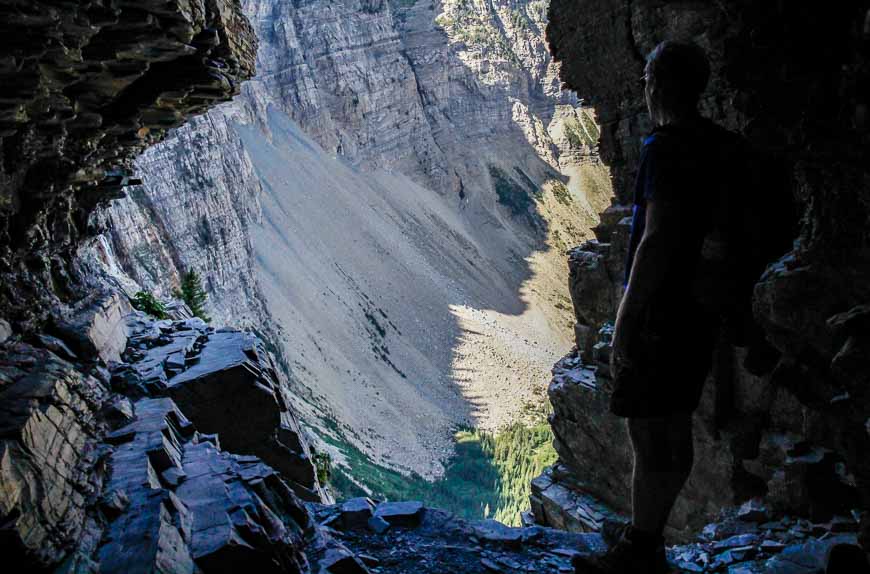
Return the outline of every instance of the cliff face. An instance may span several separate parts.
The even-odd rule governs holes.
[[[302,500],[329,500],[321,488],[307,440],[289,406],[289,385],[256,335],[228,329],[217,332],[180,305],[171,305],[160,322],[135,311],[115,279],[130,280],[113,266],[108,243],[92,236],[98,224],[93,210],[132,184],[129,168],[133,157],[163,138],[166,131],[237,93],[239,84],[253,73],[256,38],[238,3],[210,0],[206,2],[74,3],[0,3],[3,36],[2,163],[0,170],[3,287],[0,304],[0,547],[7,560],[22,571],[129,572],[189,572],[256,564],[259,571],[299,572],[308,567],[302,539],[317,537],[322,548],[341,548],[314,532]]]
[[[5,87],[0,115],[2,206],[2,288],[0,307],[7,320],[27,328],[45,319],[52,304],[77,299],[82,279],[69,264],[82,238],[93,231],[88,229],[89,216],[97,205],[117,196],[128,181],[130,158],[163,138],[167,130],[238,92],[239,83],[252,75],[257,40],[237,4],[228,2],[188,3],[166,6],[161,2],[146,2],[137,10],[87,2],[70,9],[49,3],[3,3],[1,32],[7,47],[0,72]]]
[[[143,287],[166,297],[177,284],[180,270],[192,266],[204,277],[211,299],[209,313],[221,323],[256,327],[276,342],[301,397],[296,406],[328,435],[337,422],[342,437],[380,462],[435,475],[451,446],[451,426],[471,422],[491,429],[522,416],[523,405],[542,401],[539,375],[571,342],[562,250],[585,239],[609,196],[606,174],[595,158],[597,130],[591,110],[583,110],[573,93],[562,91],[544,42],[546,2],[261,2],[252,0],[244,5],[260,39],[256,78],[244,86],[240,97],[179,129],[163,144],[144,153],[137,165],[145,185],[103,213],[111,233],[93,244],[88,257],[99,258]]]
[[[601,449],[601,433],[624,435],[619,425],[606,414],[606,345],[595,345],[600,325],[613,319],[627,231],[617,223],[631,192],[643,132],[649,128],[636,79],[643,73],[643,56],[663,39],[690,38],[702,46],[711,57],[713,79],[701,102],[703,113],[731,130],[742,133],[767,159],[766,167],[774,174],[761,192],[773,196],[781,189],[789,190],[801,223],[790,233],[787,201],[769,226],[786,245],[754,287],[754,314],[772,347],[748,372],[747,350],[721,344],[697,419],[699,461],[671,525],[677,529],[697,524],[725,505],[764,495],[777,509],[821,519],[867,506],[870,484],[866,453],[870,443],[867,346],[868,238],[869,207],[867,161],[868,13],[866,3],[849,2],[798,9],[782,4],[723,2],[708,5],[655,1],[553,1],[548,36],[555,58],[562,63],[561,78],[594,106],[602,122],[601,154],[613,174],[617,204],[604,215],[612,221],[597,230],[601,243],[586,245],[572,255],[572,293],[577,311],[578,343],[586,361],[567,359],[558,365],[550,393],[556,411],[552,422],[560,452],[572,478],[622,511],[627,508],[629,449]],[[679,348],[675,348],[675,369],[679,369]],[[590,473],[590,466],[611,471]]]

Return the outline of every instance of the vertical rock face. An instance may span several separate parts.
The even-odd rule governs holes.
[[[145,2],[130,8],[89,1],[72,6],[57,6],[51,2],[4,2],[0,5],[4,51],[0,73],[5,90],[0,110],[0,136],[3,150],[0,168],[0,268],[4,285],[0,307],[10,320],[28,325],[46,316],[48,303],[75,298],[83,280],[74,276],[69,263],[81,239],[88,233],[88,219],[97,204],[120,195],[121,187],[129,182],[128,161],[188,118],[237,93],[240,81],[252,75],[257,41],[237,2],[221,0],[206,2]]]
[[[748,372],[747,351],[722,345],[697,418],[699,462],[671,526],[680,528],[713,511],[719,503],[737,503],[752,495],[766,495],[779,509],[807,514],[817,519],[852,507],[867,507],[870,484],[866,454],[870,441],[865,427],[870,407],[866,386],[867,361],[865,320],[870,266],[867,248],[869,207],[867,169],[868,130],[866,82],[870,33],[866,6],[857,1],[797,10],[784,5],[758,5],[735,1],[703,5],[644,0],[552,1],[548,37],[565,83],[594,104],[602,123],[601,154],[613,173],[617,202],[628,202],[642,135],[648,126],[636,80],[643,73],[643,56],[664,39],[692,39],[707,50],[714,74],[701,103],[703,113],[730,129],[743,133],[767,158],[772,177],[761,193],[775,194],[778,185],[790,188],[801,217],[800,231],[788,233],[788,205],[770,226],[787,242],[797,236],[792,250],[768,268],[755,287],[754,312],[776,354],[765,362],[754,361],[753,375]],[[563,365],[550,391],[556,411],[553,426],[563,446],[562,459],[581,482],[588,478],[584,466],[626,467],[627,452],[595,450],[598,425],[580,421],[605,418],[601,369],[596,384],[572,390]],[[618,301],[620,268],[603,273],[598,263],[622,260],[624,230],[601,227],[599,237],[610,253],[592,245],[576,256],[578,273],[588,274],[573,293],[581,334],[594,333],[607,316],[598,307],[587,309],[585,301]],[[597,361],[592,345],[581,344],[587,368]],[[612,494],[613,486],[594,479],[585,485],[594,493],[605,485]],[[573,450],[594,453],[582,463],[571,458]],[[626,509],[627,476],[616,506]],[[694,519],[679,508],[700,509]],[[675,349],[675,369],[679,369],[679,349]]]
[[[596,157],[598,131],[593,110],[582,107],[573,92],[563,91],[545,45],[546,2],[322,1],[279,3],[251,0],[244,7],[260,39],[256,78],[244,86],[240,98],[197,119],[142,156],[137,164],[145,185],[101,215],[111,228],[105,242],[94,242],[90,253],[117,263],[138,285],[166,297],[184,268],[197,268],[210,294],[209,314],[221,323],[254,327],[276,344],[304,402],[295,401],[311,423],[321,418],[327,435],[337,424],[342,436],[378,461],[433,476],[452,445],[451,425],[476,422],[493,429],[521,416],[524,403],[539,402],[543,393],[538,376],[571,341],[561,251],[585,239],[609,199],[607,176]]]
[[[15,556],[28,556],[26,563],[55,563],[65,556],[71,541],[79,540],[86,529],[86,509],[91,495],[100,489],[103,478],[101,464],[99,412],[108,394],[105,384],[49,350],[19,342],[7,344],[3,349],[0,409],[2,424],[0,487],[0,513],[3,519],[2,533],[3,547]]]
[[[239,83],[253,73],[256,38],[238,3],[222,0],[173,2],[0,2],[3,52],[0,67],[4,89],[0,109],[0,273],[4,278],[0,297],[0,551],[6,560],[23,571],[118,572],[203,572],[252,567],[259,571],[301,572],[307,568],[302,539],[314,534],[300,496],[324,500],[305,438],[288,406],[287,387],[260,341],[252,335],[236,331],[217,333],[177,305],[167,311],[179,320],[156,323],[135,312],[115,279],[128,280],[113,264],[110,244],[91,238],[94,208],[130,185],[130,159],[164,137],[166,131],[238,92]],[[201,434],[166,393],[171,378],[186,375],[173,388],[192,388],[212,400],[185,406],[213,432],[244,430],[235,419],[223,419],[233,427],[214,423],[216,409],[225,415],[245,417],[258,434],[231,438],[236,454],[221,450],[219,434]],[[266,396],[264,416],[243,411],[250,396]],[[248,452],[257,451],[284,469],[276,471]],[[234,390],[217,401],[222,386]],[[72,256],[85,243],[81,259]],[[190,397],[179,392],[180,404]]]

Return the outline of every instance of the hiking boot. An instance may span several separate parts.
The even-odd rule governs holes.
[[[667,562],[663,540],[651,546],[643,547],[630,539],[631,525],[627,523],[611,522],[605,522],[601,531],[602,537],[608,546],[608,550],[602,555],[586,559],[578,557],[573,564],[578,574],[586,574],[590,572],[590,567],[609,574],[666,574],[670,572],[670,568]]]

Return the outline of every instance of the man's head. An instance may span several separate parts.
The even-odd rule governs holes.
[[[696,113],[699,97],[706,87],[710,73],[709,65],[703,50],[694,44],[669,41],[665,41],[658,45],[647,57],[644,77],[646,81],[645,98],[653,121],[659,125],[692,116]]]

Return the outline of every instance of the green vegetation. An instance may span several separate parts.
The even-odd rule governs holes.
[[[513,178],[499,168],[494,166],[490,166],[489,171],[496,193],[499,203],[509,208],[512,215],[520,215],[529,213],[529,209],[533,204],[533,196],[539,194],[539,190],[535,187],[528,188],[521,185]],[[527,176],[523,175],[530,183]]]
[[[589,135],[593,142],[593,145],[596,144],[600,136],[600,131],[596,123],[590,115],[589,112],[584,109],[580,109],[578,113],[579,119],[585,130]]]
[[[208,297],[207,293],[203,287],[201,279],[197,272],[193,269],[190,269],[182,274],[181,289],[174,292],[174,295],[184,301],[192,311],[193,315],[202,319],[208,323],[212,319],[205,314],[204,306]]]
[[[551,189],[556,200],[564,205],[571,205],[572,200],[570,193],[567,187],[562,182],[558,181],[553,181],[551,185]]]
[[[524,12],[516,8],[511,11],[510,19],[514,28],[518,30],[530,31],[532,26],[530,21],[528,17]]]
[[[444,11],[435,18],[435,24],[444,29],[452,42],[465,43],[468,49],[479,51],[493,57],[499,58],[520,65],[520,60],[503,34],[502,29],[498,22],[499,15],[490,7],[484,9],[466,0],[457,0],[453,2],[444,2],[443,7]],[[527,28],[531,25],[524,13],[519,13],[514,23],[520,28]],[[521,23],[519,18],[524,19]]]
[[[330,482],[332,467],[332,461],[330,455],[324,452],[315,452],[313,456],[313,461],[316,471],[318,480],[322,485]]]
[[[138,291],[135,295],[131,302],[133,307],[138,310],[149,314],[158,319],[166,319],[166,310],[164,304],[150,292],[142,291]]]
[[[547,11],[549,3],[549,0],[534,0],[528,4],[526,9],[528,14],[539,21],[543,22],[547,22]]]
[[[552,444],[552,433],[547,422],[540,422],[530,427],[517,423],[495,434],[465,427],[456,433],[456,452],[447,464],[444,476],[435,482],[430,482],[415,474],[408,476],[372,463],[364,454],[352,446],[324,437],[329,442],[341,449],[347,459],[351,476],[371,490],[371,496],[379,499],[398,500],[419,499],[432,506],[446,509],[468,519],[493,518],[510,525],[519,525],[521,513],[529,507],[530,481],[557,459]],[[333,467],[331,483],[339,499],[365,495],[365,491],[350,479],[345,468]]]
[[[613,193],[612,183],[608,169],[602,163],[589,163],[582,164],[579,173],[579,183],[580,189],[584,190],[584,194],[594,208],[602,211],[609,203]]]
[[[589,141],[584,130],[578,120],[574,118],[570,118],[564,122],[564,132],[569,144],[572,149],[580,149]]]
[[[564,130],[570,146],[575,149],[578,149],[585,145],[592,147],[596,146],[600,135],[600,131],[596,124],[589,114],[584,109],[578,109],[576,117],[567,119],[564,124]]]

